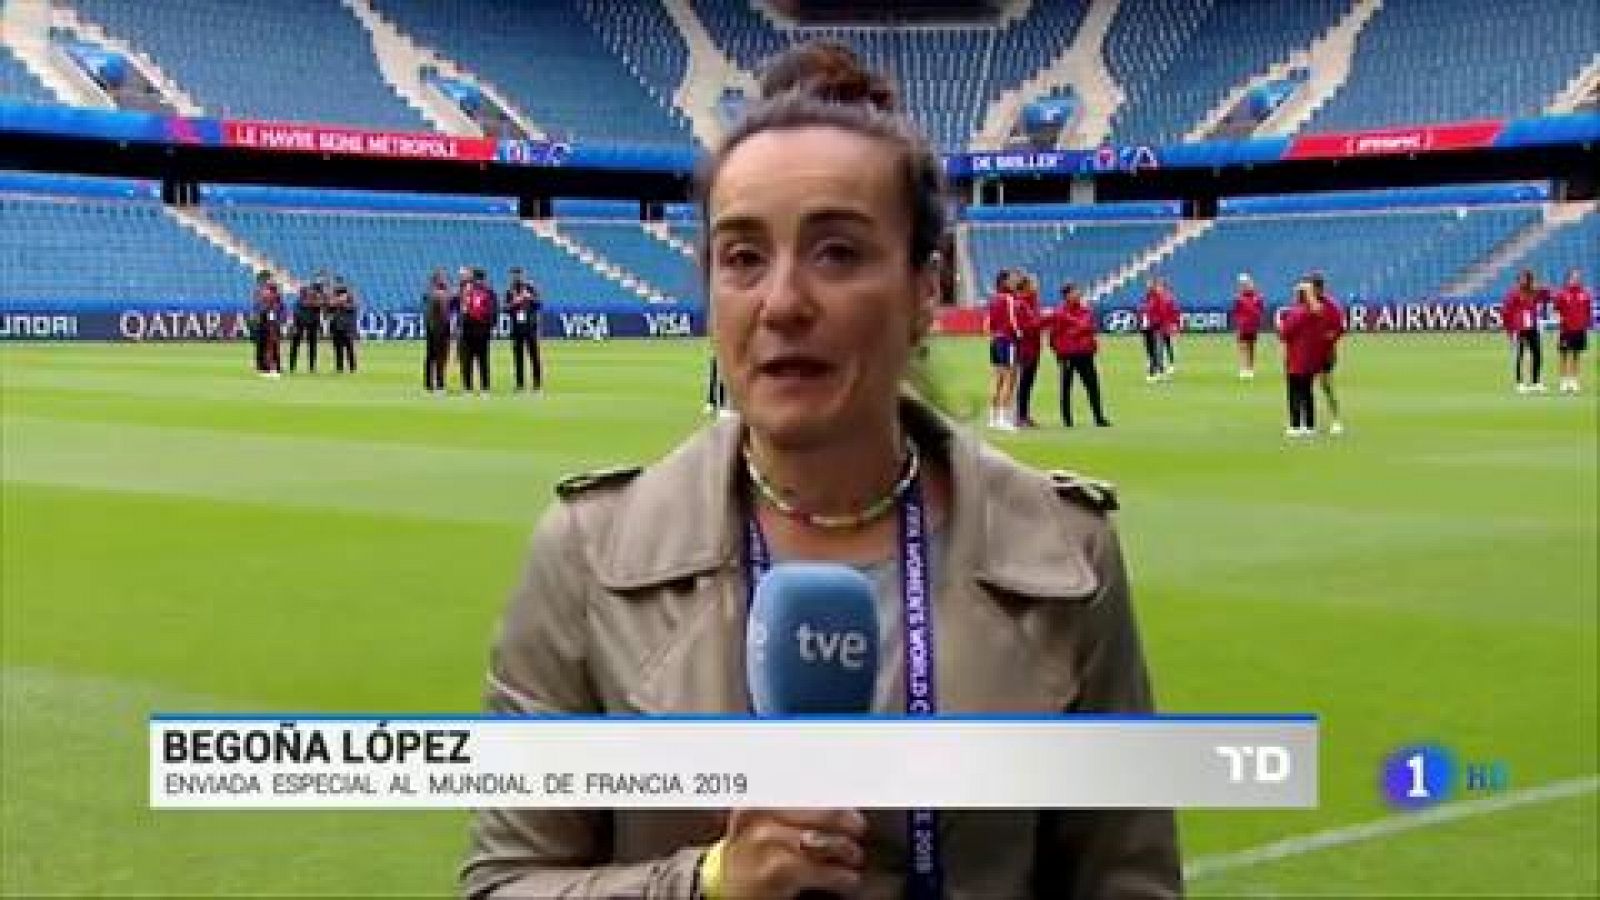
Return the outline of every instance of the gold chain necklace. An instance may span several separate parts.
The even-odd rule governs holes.
[[[801,511],[781,495],[762,473],[751,456],[748,445],[741,451],[747,473],[763,499],[781,513],[816,528],[832,530],[848,530],[862,527],[878,519],[891,510],[916,481],[920,468],[920,459],[914,444],[908,442],[901,475],[885,494],[855,513],[832,515]]]

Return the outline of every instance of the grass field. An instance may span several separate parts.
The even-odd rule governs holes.
[[[247,373],[242,346],[7,346],[0,349],[0,551],[0,651],[4,677],[0,748],[0,890],[24,894],[443,894],[453,890],[466,816],[455,813],[153,813],[146,808],[145,718],[150,711],[475,711],[488,636],[554,478],[568,471],[655,458],[699,424],[704,348],[694,343],[549,344],[549,397],[429,398],[420,394],[418,347],[366,345],[362,374],[260,380]],[[1184,340],[1176,382],[1144,385],[1134,342],[1114,339],[1102,356],[1114,429],[1055,428],[1053,385],[1039,399],[1041,431],[997,439],[1019,458],[1116,480],[1136,600],[1163,708],[1184,711],[1313,711],[1323,716],[1322,806],[1311,812],[1184,813],[1184,855],[1199,866],[1195,895],[1593,894],[1600,890],[1594,782],[1561,797],[1246,864],[1228,855],[1280,839],[1391,817],[1375,791],[1379,757],[1402,743],[1436,738],[1468,757],[1506,760],[1515,790],[1595,775],[1597,768],[1596,396],[1514,395],[1498,336],[1354,337],[1340,369],[1349,435],[1290,446],[1282,435],[1282,388],[1274,359],[1256,383],[1238,383],[1224,339]],[[975,400],[985,377],[980,346],[949,342],[938,350],[947,385]]]

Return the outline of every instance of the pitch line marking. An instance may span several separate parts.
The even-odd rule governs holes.
[[[1185,880],[1196,880],[1329,849],[1525,806],[1589,794],[1600,788],[1600,775],[1588,775],[1459,803],[1448,804],[1411,814],[1406,814],[1289,837],[1237,852],[1199,858],[1185,869]]]

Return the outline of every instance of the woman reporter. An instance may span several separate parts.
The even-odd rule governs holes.
[[[906,714],[905,635],[916,634],[931,646],[935,709],[946,712],[1147,712],[1153,705],[1106,487],[1024,468],[958,428],[903,387],[931,325],[942,273],[937,249],[946,227],[939,161],[897,110],[893,90],[840,45],[810,43],[787,52],[763,77],[763,95],[710,159],[700,184],[714,350],[739,415],[707,426],[666,457],[645,469],[598,473],[567,481],[537,529],[523,582],[509,604],[490,663],[488,703],[496,711],[585,713],[748,712],[741,648],[754,571],[744,548],[764,543],[773,559],[851,563],[874,575],[884,636],[874,712]],[[882,810],[601,811],[572,809],[480,811],[462,878],[468,895],[786,898],[817,890],[843,897],[1172,897],[1181,892],[1173,816],[1156,810],[960,810],[931,813]],[[931,581],[930,622],[908,620],[900,560],[911,552],[901,528],[922,516]],[[932,843],[935,865],[913,873],[908,846]],[[695,525],[662,530],[663,520]]]

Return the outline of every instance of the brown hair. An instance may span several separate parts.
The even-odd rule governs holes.
[[[852,49],[837,41],[819,40],[795,45],[766,64],[761,77],[761,97],[725,137],[698,173],[695,195],[706,234],[699,249],[704,271],[709,272],[707,263],[709,224],[709,196],[717,175],[731,153],[747,139],[767,131],[821,126],[835,128],[880,141],[896,149],[904,183],[904,194],[911,225],[909,257],[914,268],[933,260],[947,229],[942,164],[916,127],[901,113],[896,90],[885,77],[867,68]]]

